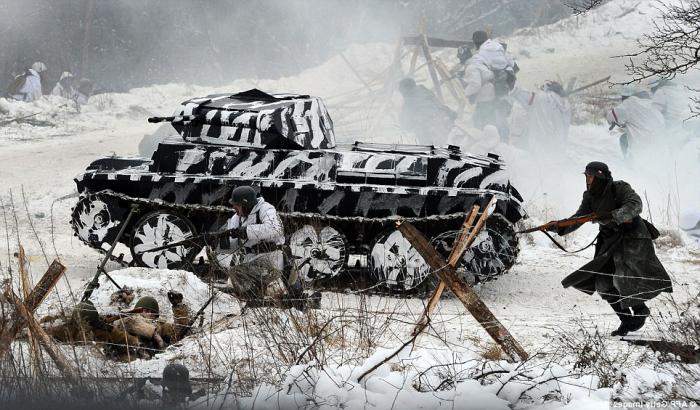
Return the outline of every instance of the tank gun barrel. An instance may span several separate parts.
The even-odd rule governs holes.
[[[169,122],[174,123],[191,122],[208,125],[223,126],[246,128],[256,128],[257,115],[252,115],[248,117],[243,121],[230,121],[226,118],[217,117],[208,119],[203,115],[181,115],[179,116],[153,117],[148,118],[148,123],[154,123]]]

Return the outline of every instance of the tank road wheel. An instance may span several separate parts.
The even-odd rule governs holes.
[[[347,240],[341,232],[331,226],[321,226],[304,225],[291,234],[288,241],[291,267],[297,270],[299,275],[304,281],[309,282],[314,280],[330,278],[338,275],[345,266],[348,257],[347,250]]]
[[[390,288],[400,291],[408,291],[421,284],[431,272],[430,267],[405,237],[397,229],[391,229],[379,235],[372,246],[369,259],[370,271],[377,281]]]
[[[518,242],[512,225],[499,215],[495,215],[487,221],[486,226],[476,237],[471,247],[466,250],[463,256],[458,273],[466,282],[471,284],[495,279],[509,270],[515,263],[519,250]],[[447,231],[435,237],[431,242],[442,255],[447,256],[451,252],[454,241],[458,235],[458,231]]]
[[[117,234],[122,223],[125,217],[125,210],[117,204],[116,199],[103,195],[93,193],[82,196],[72,211],[71,222],[75,235],[82,241],[92,247],[96,248],[100,248],[103,243],[112,243]]]
[[[195,229],[192,223],[184,217],[172,213],[161,211],[153,211],[143,216],[135,225],[132,236],[131,245],[131,250],[134,260],[138,266],[165,269],[180,269],[189,267],[191,261],[201,248],[195,244],[185,244],[153,252],[147,250],[171,243],[182,241],[195,236]]]

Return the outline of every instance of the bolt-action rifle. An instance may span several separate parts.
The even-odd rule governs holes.
[[[549,231],[571,226],[579,225],[600,219],[600,215],[594,213],[582,216],[554,221],[551,221],[542,225],[520,231],[515,232],[520,234],[523,233],[529,233],[537,231]]]
[[[205,244],[210,241],[227,236],[231,236],[235,235],[238,231],[238,229],[230,229],[219,232],[207,233],[198,235],[179,241],[169,243],[161,246],[148,249],[138,252],[140,254],[160,251],[183,245],[201,245]]]

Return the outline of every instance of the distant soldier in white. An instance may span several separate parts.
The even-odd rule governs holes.
[[[431,145],[442,146],[447,145],[447,139],[457,117],[456,113],[439,101],[433,92],[422,85],[417,85],[413,78],[405,78],[399,82],[399,90],[403,97],[404,102],[400,114],[399,120],[401,128],[415,134],[418,145]]]
[[[528,148],[532,152],[565,152],[571,118],[571,109],[564,90],[560,83],[553,81],[547,81],[540,90],[531,91],[515,88],[511,95],[513,99],[520,103],[526,111],[527,123],[523,136]]]
[[[62,73],[62,74],[59,80],[53,89],[51,94],[65,98],[70,100],[77,101],[79,97],[79,94],[75,86],[75,80],[71,72],[66,71]]]
[[[698,209],[687,208],[682,211],[680,216],[679,227],[684,231],[700,246],[700,210]]]
[[[41,62],[34,62],[31,67],[26,69],[24,73],[16,77],[15,78],[9,88],[8,93],[10,97],[18,101],[31,102],[39,98],[43,95],[42,92],[41,73],[45,72],[47,68],[45,64]]]
[[[232,192],[230,202],[236,212],[227,222],[227,229],[231,231],[231,240],[230,245],[232,249],[240,248],[243,252],[243,259],[238,263],[232,263],[229,276],[233,288],[238,296],[247,299],[261,299],[266,295],[268,286],[280,278],[284,268],[283,246],[285,242],[283,227],[275,207],[257,195],[256,191],[249,186],[238,186]]]
[[[624,132],[620,138],[620,146],[624,157],[643,157],[665,146],[659,143],[664,136],[664,118],[660,111],[655,108],[651,100],[639,97],[643,93],[633,85],[624,86],[621,96],[622,102],[607,113],[606,118],[612,129],[615,125],[623,128]]]
[[[474,126],[481,129],[488,125],[492,125],[496,127],[502,141],[507,142],[509,137],[508,119],[512,107],[507,98],[508,94],[514,86],[518,69],[514,60],[506,51],[502,44],[488,38],[487,32],[477,30],[473,35],[473,42],[478,52],[468,60],[464,76],[465,94],[475,106],[473,117]]]
[[[688,96],[684,88],[680,85],[672,81],[662,78],[657,78],[652,80],[649,84],[652,94],[652,101],[655,108],[660,111],[664,118],[667,129],[680,129],[683,125],[683,121],[691,115],[688,107],[689,101]]]

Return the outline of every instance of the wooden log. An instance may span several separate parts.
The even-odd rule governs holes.
[[[500,345],[511,360],[526,360],[529,356],[508,331],[498,320],[478,296],[470,287],[460,280],[455,271],[447,262],[429,243],[428,239],[409,222],[397,222],[397,227],[439,277],[461,302],[492,338]]]
[[[468,246],[466,243],[471,229],[479,209],[479,205],[474,205],[472,209],[465,219],[458,236],[455,241],[451,252],[448,258],[448,262],[453,268],[456,267],[462,255]],[[428,325],[430,315],[437,305],[445,288],[445,282],[439,281],[438,285],[431,296],[422,315],[414,329],[412,334],[416,335],[422,332]]]
[[[443,62],[439,59],[435,57],[435,65],[443,81],[447,84],[448,89],[457,102],[458,104],[458,115],[461,114],[468,100],[464,92],[464,88],[457,78],[451,74],[449,70]]]
[[[43,301],[48,294],[67,269],[56,258],[29,295],[25,300],[24,305],[29,312],[33,313]],[[9,329],[4,329],[0,335],[0,359],[8,351],[11,344],[21,329],[25,327],[26,323],[21,316],[15,315]]]
[[[427,63],[429,73],[434,86],[434,90],[437,97],[440,102],[444,104],[444,98],[442,93],[440,81],[439,81],[435,67],[433,59],[430,52],[425,33],[421,36],[423,37],[423,41],[421,45],[422,50]]]
[[[23,295],[25,301],[31,293],[31,286],[25,252],[23,247],[20,244],[18,254],[18,263]],[[33,375],[36,379],[39,376],[41,359],[41,352],[37,338],[30,332],[28,336],[30,347],[30,353],[33,370]]]
[[[12,290],[8,288],[4,294],[7,301],[14,305],[17,313],[28,326],[33,335],[37,337],[38,341],[54,362],[63,376],[71,382],[77,382],[77,373],[69,364],[66,358],[53,341],[33,316],[33,315]]]
[[[456,268],[463,254],[469,246],[471,246],[476,237],[483,227],[486,221],[495,207],[497,200],[494,195],[485,208],[475,226],[469,233],[468,238],[462,239],[467,230],[467,223],[471,224],[470,219],[471,215],[468,216],[458,238],[456,240],[451,253],[448,258],[448,263],[452,268]],[[414,329],[414,334],[422,332],[427,326],[430,316],[437,305],[445,288],[445,283],[442,280],[431,296],[424,312]]]

